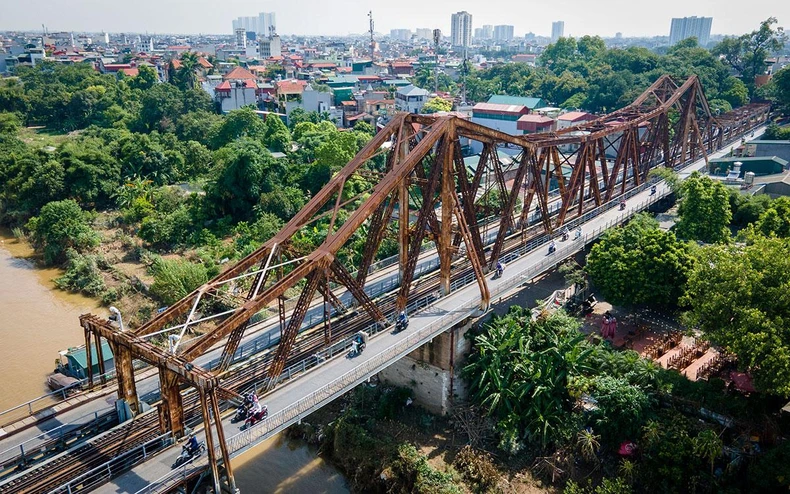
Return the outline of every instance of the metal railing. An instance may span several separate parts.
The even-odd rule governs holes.
[[[75,492],[87,491],[108,481],[115,476],[129,469],[135,465],[145,460],[150,456],[169,446],[173,443],[172,432],[167,432],[115,457],[108,461],[78,476],[66,483],[52,490],[49,494],[66,493],[71,494]]]
[[[55,391],[50,392],[33,399],[0,412],[0,425],[7,425],[12,422],[35,414],[68,400],[78,393],[87,390],[88,378],[83,378],[70,385]],[[148,366],[145,362],[138,360],[134,360],[134,367],[136,371]],[[115,375],[115,371],[111,370],[103,375],[106,381],[111,382]],[[101,381],[102,375],[94,376],[94,383]],[[40,405],[34,408],[34,404]]]

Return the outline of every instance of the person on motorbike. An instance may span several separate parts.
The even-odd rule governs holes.
[[[404,326],[408,323],[408,318],[405,312],[405,310],[404,310],[399,313],[397,320],[397,324]]]
[[[582,234],[582,230],[581,226],[578,226],[575,231],[575,239],[577,239],[581,238]]]
[[[657,189],[656,185],[651,186],[650,195],[652,195],[656,194]]]
[[[551,240],[550,244],[549,245],[549,254],[553,253],[556,249],[556,245],[554,240]]]
[[[624,210],[626,207],[626,203],[624,199],[620,201],[620,210]]]
[[[254,416],[262,411],[262,406],[258,400],[256,399],[252,405],[251,409],[250,410],[250,416]]]
[[[199,444],[197,439],[194,433],[190,433],[188,441],[184,445],[183,447],[187,452],[189,456],[193,456],[198,452],[199,448]]]
[[[496,270],[497,276],[501,277],[503,273],[504,269],[504,268],[503,264],[499,261],[497,261],[496,268]]]

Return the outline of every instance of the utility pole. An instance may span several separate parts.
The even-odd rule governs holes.
[[[438,93],[438,83],[439,61],[439,46],[441,39],[441,29],[434,29],[433,32],[434,47],[435,55],[434,93]]]
[[[370,45],[370,50],[371,62],[375,61],[375,51],[374,28],[374,21],[372,15],[372,10],[368,12],[369,19],[369,23]]]

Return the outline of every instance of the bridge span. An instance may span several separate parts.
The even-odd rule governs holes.
[[[765,122],[769,110],[765,105],[752,105],[721,116],[712,116],[698,80],[694,75],[679,86],[664,75],[628,107],[579,126],[545,134],[512,136],[451,116],[397,115],[279,233],[253,253],[137,329],[122,331],[109,321],[89,314],[80,318],[88,348],[106,338],[116,358],[119,403],[136,418],[1,483],[0,492],[81,492],[116,477],[99,489],[103,492],[165,491],[187,478],[208,473],[218,491],[221,483],[235,490],[231,458],[314,411],[436,336],[488,309],[491,301],[519,287],[669,192],[662,182],[651,196],[649,170],[661,166],[703,168],[709,155]],[[240,363],[235,357],[252,328],[253,317],[265,309],[278,311],[279,333],[274,350]],[[237,432],[221,409],[252,387],[261,391],[271,417],[249,430]],[[398,247],[397,281],[381,295],[369,292],[371,268],[385,239],[394,240]],[[188,428],[201,425],[209,455],[176,471],[169,470],[178,448],[166,448]],[[159,399],[152,411],[141,401],[133,363],[136,358],[158,368]],[[561,228],[582,226],[582,240],[559,242],[557,252],[549,256],[545,245]],[[484,148],[476,167],[470,174],[461,158],[462,141],[478,140]],[[373,334],[363,355],[345,359],[350,336],[360,329]],[[315,249],[306,252],[298,240],[301,231],[319,224],[326,234]],[[405,308],[412,315],[409,329],[394,335],[390,323],[394,315]],[[420,270],[425,244],[434,244],[438,267]],[[316,327],[303,332],[307,316],[318,307],[322,314]],[[493,213],[499,217],[489,233],[478,224],[478,219]],[[489,271],[500,259],[508,265],[503,277],[493,280]],[[512,151],[511,167],[502,163],[498,150]],[[285,293],[299,293],[293,306],[286,306]],[[160,335],[170,341],[167,349],[152,342]],[[216,365],[204,363],[211,352],[217,352]],[[623,212],[614,206],[623,198],[629,203]],[[533,207],[538,211],[538,225],[530,223]],[[553,200],[550,190],[554,185],[559,193]]]

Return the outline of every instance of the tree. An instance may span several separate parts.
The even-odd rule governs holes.
[[[712,429],[707,429],[699,433],[694,440],[694,450],[696,454],[710,462],[710,474],[713,475],[714,471],[714,461],[722,454],[723,442],[719,436]]]
[[[100,240],[99,236],[90,226],[86,214],[75,201],[69,199],[60,201],[51,202],[43,206],[38,217],[32,217],[25,227],[30,231],[35,248],[43,254],[45,262],[50,265],[65,262],[67,249],[74,249],[79,252],[87,251],[97,246]]]
[[[15,135],[19,130],[21,126],[21,122],[15,113],[7,113],[3,112],[5,113],[0,113],[0,134]]]
[[[785,111],[790,111],[790,66],[788,66],[775,73],[770,83],[773,88],[773,98],[777,103],[783,107]],[[787,139],[790,139],[790,135],[788,135]]]
[[[680,238],[697,240],[708,243],[725,242],[729,240],[730,234],[728,227],[732,218],[729,202],[729,194],[727,188],[720,182],[695,172],[682,183],[681,192],[682,199],[679,209],[680,219],[676,228],[677,233]]]
[[[142,65],[138,67],[138,74],[130,80],[129,84],[132,88],[144,91],[153,87],[158,81],[158,77],[155,69],[146,65]]]
[[[727,37],[713,49],[713,53],[722,57],[724,61],[734,68],[740,73],[745,84],[753,91],[755,86],[755,77],[765,72],[765,60],[769,55],[782,49],[787,39],[782,27],[773,27],[777,22],[776,17],[770,17],[762,22],[757,30],[739,37]]]
[[[435,97],[428,100],[422,108],[422,112],[425,113],[448,112],[452,110],[452,102],[448,101],[443,98],[439,97]]]
[[[216,179],[207,186],[206,195],[207,200],[223,215],[229,215],[236,221],[249,219],[260,199],[262,193],[273,191],[284,173],[279,167],[277,160],[273,159],[268,151],[260,142],[248,138],[244,138],[228,146],[217,155],[219,165]]]
[[[759,389],[786,397],[790,396],[790,334],[786,329],[787,316],[790,312],[790,300],[786,295],[790,289],[790,246],[787,239],[753,235],[745,246],[712,245],[702,248],[687,283],[686,293],[683,300],[691,309],[686,315],[689,323],[698,327],[708,339],[736,355],[741,366],[750,370]]]
[[[625,226],[609,230],[593,247],[587,259],[586,270],[595,284],[604,294],[607,300],[615,305],[633,305],[650,304],[670,306],[675,305],[682,294],[684,284],[694,262],[687,245],[677,240],[673,233],[662,231],[655,220],[646,215],[638,215]]]
[[[245,107],[231,111],[225,116],[213,139],[213,148],[218,149],[242,137],[247,137],[258,140],[263,143],[268,128],[251,107]]]
[[[756,226],[758,231],[767,236],[776,236],[784,238],[790,237],[790,198],[786,197],[779,197],[766,206],[765,210],[760,216]]]

